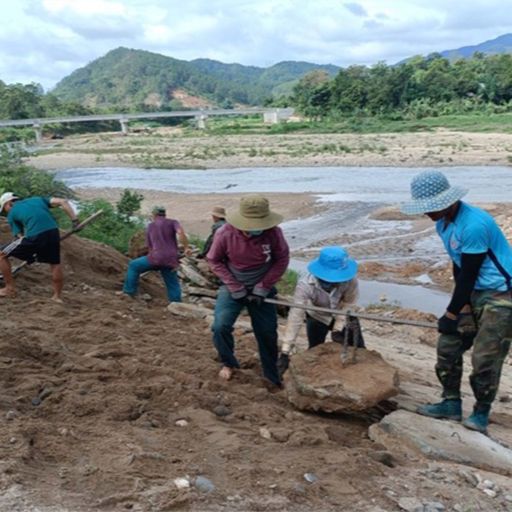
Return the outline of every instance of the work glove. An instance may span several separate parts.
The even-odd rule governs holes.
[[[263,297],[259,295],[249,294],[247,297],[247,301],[250,305],[251,304],[258,306],[261,306],[264,302],[264,297]]]
[[[77,217],[76,219],[72,219],[72,230],[74,231],[78,231],[79,229],[80,221]]]
[[[281,353],[278,359],[277,364],[279,379],[282,380],[284,374],[288,368],[289,366],[289,355],[286,353]]]
[[[458,328],[458,319],[454,320],[449,318],[445,315],[444,315],[438,319],[438,332],[442,334],[450,335],[454,335],[458,333],[457,326]]]

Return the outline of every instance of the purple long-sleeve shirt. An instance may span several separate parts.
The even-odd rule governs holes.
[[[249,285],[257,293],[264,295],[277,283],[288,267],[289,259],[289,248],[281,229],[277,227],[266,230],[260,236],[248,237],[241,231],[229,224],[225,224],[217,231],[211,248],[206,257],[211,269],[227,287],[231,293],[241,292]],[[261,270],[261,275],[256,283],[246,282],[253,276],[258,276]]]
[[[181,227],[178,221],[173,219],[169,219],[162,216],[157,216],[154,221],[149,224],[146,234],[146,242],[149,249],[148,259],[151,264],[156,266],[176,268],[179,264],[177,238],[177,234]]]

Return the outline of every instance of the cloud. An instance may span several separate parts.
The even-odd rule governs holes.
[[[368,13],[367,12],[363,6],[357,3],[345,3],[344,6],[346,9],[356,16],[363,17],[367,17]]]
[[[36,1],[32,0],[31,8],[27,10],[27,16],[36,18],[40,22],[67,28],[87,40],[128,38],[132,37],[141,30],[136,10],[119,2],[107,0],[46,0]]]
[[[347,66],[351,64],[373,64],[379,61],[393,63],[415,54],[425,54],[480,42],[510,31],[512,12],[502,0],[428,0],[354,0],[317,0],[313,2],[298,2],[294,0],[157,0],[12,0],[3,7],[0,31],[0,79],[8,82],[12,80],[41,81],[46,88],[70,72],[120,46],[143,49],[185,60],[205,57],[227,62],[237,62],[247,65],[267,66],[283,60],[303,60]]]

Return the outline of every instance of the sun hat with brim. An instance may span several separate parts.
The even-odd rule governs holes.
[[[19,198],[11,192],[6,192],[0,196],[0,212],[1,214],[3,210],[6,203],[12,200],[17,199]]]
[[[349,257],[347,252],[343,248],[334,246],[335,247],[326,247],[321,250],[318,258],[309,263],[307,267],[308,271],[316,278],[332,283],[344,282],[353,279],[357,273],[358,267],[357,261]]]
[[[226,215],[225,209],[222,207],[218,206],[214,206],[211,211],[211,215],[217,217],[221,219],[225,219]]]
[[[243,197],[240,201],[239,211],[227,214],[226,221],[238,229],[243,231],[260,230],[265,230],[276,226],[283,221],[283,216],[270,210],[269,203],[265,197],[255,195]]]
[[[405,203],[401,206],[401,211],[408,215],[415,215],[442,211],[458,201],[469,192],[468,190],[457,186],[451,186],[448,180],[444,174],[438,171],[425,171],[414,177],[411,183],[411,191],[412,201]]]

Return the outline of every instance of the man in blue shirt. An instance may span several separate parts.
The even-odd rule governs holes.
[[[436,373],[443,387],[443,402],[420,406],[418,413],[435,418],[446,418],[460,421],[462,417],[462,405],[460,391],[464,352],[473,346],[472,362],[473,370],[469,379],[476,401],[473,412],[463,423],[466,428],[486,433],[491,405],[496,396],[503,364],[509,350],[512,336],[512,248],[491,215],[480,209],[460,200],[468,191],[458,187],[452,187],[444,175],[437,171],[426,171],[413,178],[411,185],[412,202],[402,205],[402,211],[407,214],[425,214],[436,223],[436,229],[452,261],[455,286],[451,300],[444,315],[438,320],[439,339],[437,349]],[[474,322],[476,331],[473,336],[467,336],[461,330],[462,324],[467,322],[468,315]]]
[[[0,297],[11,297],[15,295],[15,284],[11,269],[10,256],[32,263],[36,261],[50,264],[52,273],[53,295],[52,299],[61,303],[61,296],[63,285],[63,274],[60,262],[60,236],[57,224],[49,209],[56,206],[62,208],[71,219],[74,227],[78,226],[78,220],[73,209],[67,200],[60,198],[33,197],[21,200],[11,192],[6,192],[0,198],[0,213],[6,212],[9,225],[13,234],[17,238],[14,242],[0,249],[0,269],[6,287],[0,289]]]

